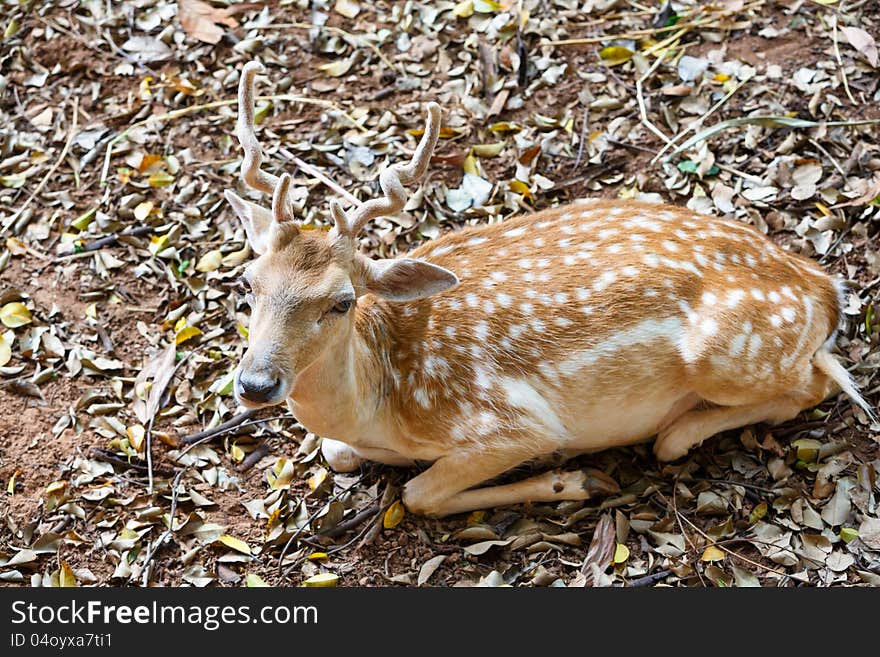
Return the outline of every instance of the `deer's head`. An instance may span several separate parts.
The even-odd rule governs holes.
[[[292,392],[296,378],[330,348],[352,338],[358,299],[369,293],[391,301],[413,301],[450,288],[458,283],[457,277],[447,270],[420,260],[403,258],[373,261],[358,251],[357,234],[371,219],[399,212],[406,202],[404,184],[415,182],[424,174],[439,134],[439,107],[431,102],[425,132],[410,162],[385,168],[379,178],[385,197],[369,201],[347,214],[338,202],[330,202],[334,226],[330,231],[304,230],[292,220],[287,201],[291,180],[288,174],[277,177],[261,169],[262,153],[254,133],[253,86],[260,65],[253,61],[244,67],[239,88],[238,138],[243,147],[242,178],[247,186],[272,194],[271,211],[227,191],[225,196],[242,222],[249,244],[258,257],[247,267],[241,279],[252,311],[249,329],[249,346],[236,372],[234,390],[238,402],[252,408],[282,403]]]

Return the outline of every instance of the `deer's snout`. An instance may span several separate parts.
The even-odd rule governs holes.
[[[246,406],[263,405],[270,405],[280,403],[286,395],[283,377],[279,369],[269,364],[261,367],[239,368],[234,381],[234,392],[239,402]]]

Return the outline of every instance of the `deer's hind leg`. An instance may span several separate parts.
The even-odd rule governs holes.
[[[672,461],[684,456],[690,449],[699,445],[708,438],[724,431],[760,422],[780,423],[795,417],[804,409],[820,403],[828,394],[830,381],[827,375],[808,361],[802,367],[800,375],[796,381],[787,381],[794,386],[781,394],[778,387],[772,392],[777,392],[776,396],[762,399],[760,390],[751,392],[752,400],[748,399],[748,391],[727,390],[723,394],[701,393],[702,398],[714,403],[722,401],[741,403],[721,406],[707,410],[694,410],[684,413],[659,432],[653,451],[660,461]]]
[[[497,444],[484,450],[466,449],[440,458],[426,471],[409,481],[404,487],[403,502],[414,513],[437,517],[476,510],[526,502],[547,502],[567,500],[582,500],[619,491],[618,485],[604,473],[590,469],[566,472],[548,472],[509,484],[471,488],[513,468],[532,458],[535,454],[519,449],[499,450]]]

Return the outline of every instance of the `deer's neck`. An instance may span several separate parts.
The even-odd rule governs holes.
[[[376,302],[357,309],[358,315],[349,338],[327,348],[320,357],[300,374],[295,383],[289,402],[291,410],[297,418],[310,432],[355,444],[362,441],[364,432],[375,431],[383,413],[383,403],[387,397],[388,363],[389,340],[395,336],[394,315],[386,305]]]

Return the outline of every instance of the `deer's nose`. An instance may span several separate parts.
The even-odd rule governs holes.
[[[260,404],[267,404],[280,403],[281,399],[282,379],[279,371],[274,368],[263,368],[255,370],[239,370],[234,385],[236,396],[242,401]]]

